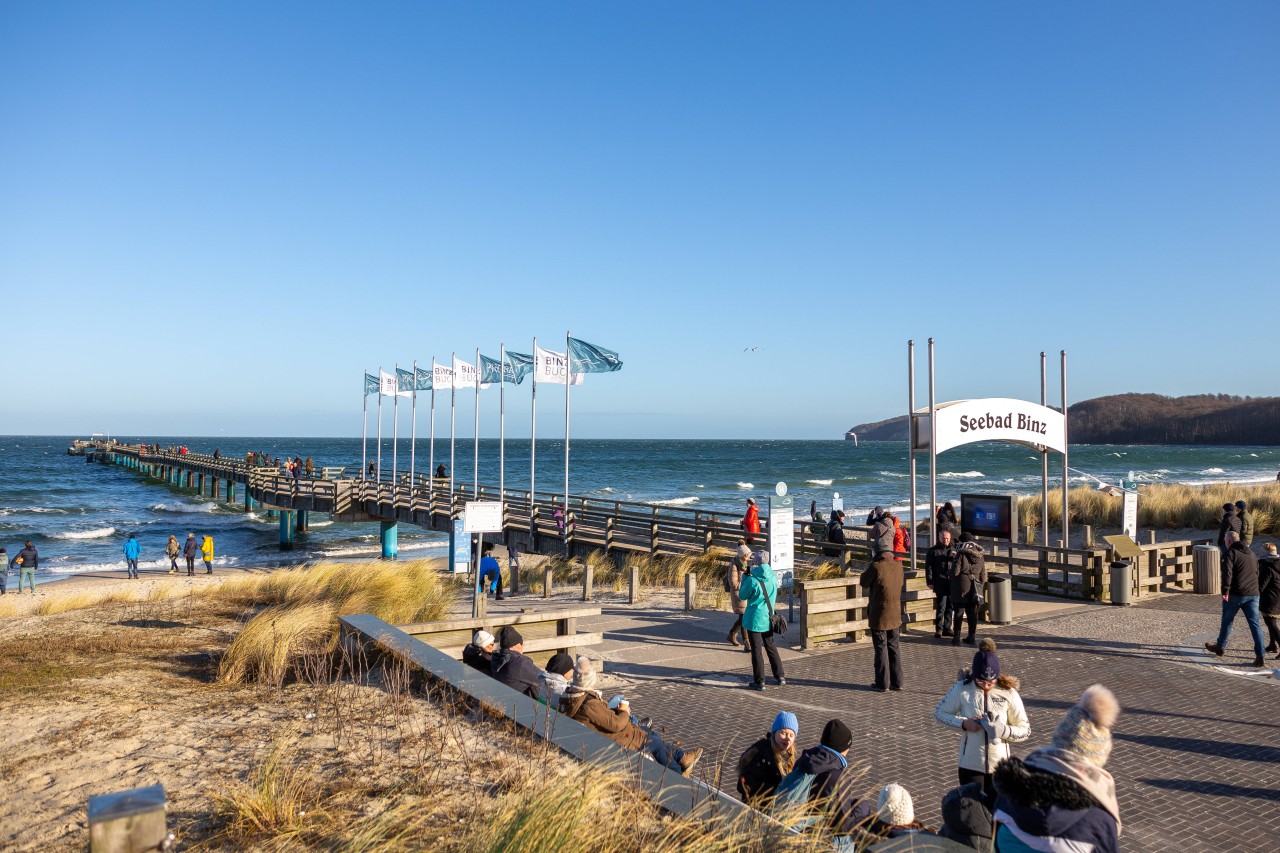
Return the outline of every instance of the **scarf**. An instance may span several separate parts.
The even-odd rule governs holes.
[[[1122,827],[1114,780],[1109,772],[1069,751],[1047,746],[1033,750],[1023,761],[1027,766],[1055,774],[1073,781],[1089,793],[1116,821],[1117,836],[1121,835]]]

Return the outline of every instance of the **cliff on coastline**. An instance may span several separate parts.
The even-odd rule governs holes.
[[[1141,444],[1280,445],[1280,397],[1243,397],[1220,394],[1193,395],[1174,397],[1152,394],[1128,393],[1085,400],[1069,406],[1069,435],[1071,444]],[[858,425],[849,430],[861,440],[881,441],[907,441],[907,418],[900,416],[892,419]]]

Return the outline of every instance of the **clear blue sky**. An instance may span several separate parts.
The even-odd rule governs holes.
[[[1038,352],[1055,355],[1068,349],[1072,400],[1118,392],[1280,394],[1276,357],[1280,228],[1280,3],[929,3],[109,3],[12,2],[0,5],[0,309],[4,322],[0,433],[360,435],[361,371],[507,347],[528,352],[531,337],[562,347],[564,331],[621,352],[626,367],[573,391],[575,437],[837,438],[848,426],[905,412],[905,341],[938,339],[938,397],[1038,396]],[[508,395],[509,435],[528,435],[528,384]],[[562,389],[538,394],[548,438],[561,429]],[[496,391],[482,395],[482,435],[496,435]],[[470,393],[460,394],[459,432],[471,433]]]

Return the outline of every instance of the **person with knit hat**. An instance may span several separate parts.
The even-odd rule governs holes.
[[[1264,547],[1263,556],[1258,559],[1259,583],[1259,610],[1268,630],[1270,643],[1264,651],[1276,654],[1280,660],[1280,557],[1277,553],[1277,545],[1268,541]]]
[[[795,766],[779,783],[771,812],[792,827],[806,825],[816,820],[824,820],[834,835],[851,835],[872,815],[871,804],[860,800],[854,789],[857,774],[846,773],[849,767],[847,756],[852,744],[853,734],[840,719],[832,719],[824,726],[819,745],[804,751],[797,760]]]
[[[772,797],[782,779],[794,768],[796,761],[795,741],[798,734],[798,722],[794,712],[782,711],[776,715],[769,733],[752,744],[740,757],[737,767],[737,790],[743,801],[752,804],[758,804]]]
[[[565,652],[557,652],[548,661],[545,671],[539,674],[539,699],[552,708],[558,708],[562,697],[570,685],[569,678],[574,671],[575,663],[573,658]]]
[[[487,674],[491,674],[491,660],[496,647],[496,638],[486,630],[481,629],[475,632],[471,643],[464,647],[462,654],[463,663]]]
[[[761,550],[753,553],[750,562],[750,567],[741,584],[740,595],[746,603],[743,618],[743,627],[747,632],[751,648],[753,681],[747,686],[759,691],[765,691],[763,660],[766,655],[773,675],[779,687],[786,684],[782,662],[774,644],[771,617],[775,607],[778,587],[777,579],[768,562],[768,553]]]
[[[971,645],[975,643],[978,612],[987,579],[984,551],[970,532],[961,533],[960,541],[950,572],[950,604],[953,609],[953,623],[952,644],[959,645],[962,641],[960,635],[964,618],[968,618],[968,633],[963,642]]]
[[[864,829],[859,840],[864,842],[868,841],[895,838],[917,834],[928,829],[915,818],[913,800],[909,793],[903,786],[891,782],[883,787],[878,793],[875,813]]]
[[[936,707],[933,717],[942,724],[962,731],[958,760],[958,777],[961,785],[980,780],[988,793],[993,792],[992,773],[999,762],[1010,755],[1009,743],[1026,741],[1030,735],[1029,722],[1018,690],[1020,683],[1016,677],[1002,674],[995,641],[984,637],[969,668],[961,671],[957,680]]]
[[[1086,690],[1057,727],[1051,745],[1035,749],[1023,759],[1007,758],[999,764],[994,775],[997,795],[995,816],[997,849],[1001,851],[1088,850],[1098,853],[1116,853],[1122,829],[1114,780],[1105,767],[1112,745],[1111,731],[1121,709],[1112,691],[1097,683]]]
[[[540,699],[540,671],[535,663],[523,654],[524,640],[515,627],[508,625],[499,630],[497,640],[501,649],[491,657],[491,674],[501,683],[536,700]]]
[[[726,572],[725,587],[730,596],[731,605],[736,617],[727,637],[727,642],[736,646],[740,641],[744,651],[751,652],[747,636],[747,632],[742,626],[742,619],[745,612],[746,604],[739,594],[742,578],[747,571],[751,554],[751,550],[744,541],[740,541],[739,547]]]

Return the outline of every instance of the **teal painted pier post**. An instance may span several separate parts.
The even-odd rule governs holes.
[[[297,510],[297,523],[296,528],[298,532],[306,532],[309,527],[309,510]]]
[[[382,558],[392,560],[396,559],[398,555],[398,529],[397,522],[393,521],[382,521],[380,524],[380,534],[382,550]]]
[[[246,487],[245,494],[245,513],[253,512],[258,506],[258,502],[252,496]]]
[[[295,511],[289,510],[280,510],[279,515],[280,545],[280,550],[292,550],[295,539],[296,529],[296,515]]]
[[[226,480],[226,491],[225,500],[227,503],[234,504],[236,499],[236,483],[232,480]]]

